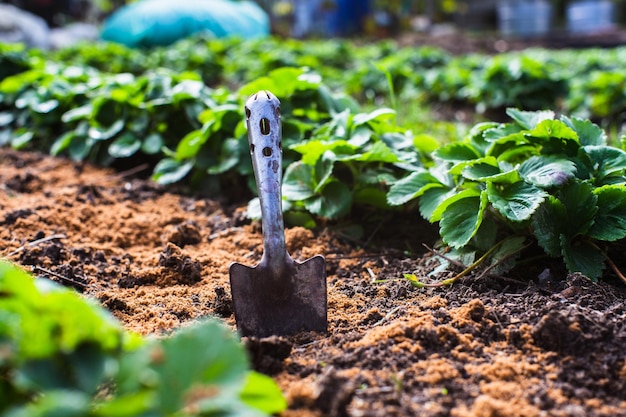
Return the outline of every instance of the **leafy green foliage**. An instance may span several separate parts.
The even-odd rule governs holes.
[[[236,340],[233,334],[215,321],[207,321],[186,327],[165,338],[143,338],[127,332],[101,307],[44,279],[34,279],[8,262],[0,261],[0,415],[8,417],[37,416],[121,417],[126,416],[241,416],[260,416],[285,410],[286,403],[275,383],[269,378],[250,371],[244,348]]]
[[[612,242],[626,237],[625,217],[626,185],[626,151],[606,145],[606,135],[595,125],[582,119],[562,117],[556,120],[551,112],[526,112],[509,108],[513,122],[504,124],[485,124],[475,127],[466,140],[443,146],[434,152],[435,164],[427,169],[416,171],[392,185],[388,195],[389,204],[403,204],[419,196],[423,215],[432,222],[439,221],[441,238],[451,247],[470,251],[495,245],[499,228],[534,239],[549,256],[562,257],[569,271],[579,271],[595,280],[602,275],[604,255],[598,248],[597,242]]]

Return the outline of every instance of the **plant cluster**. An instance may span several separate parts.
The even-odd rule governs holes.
[[[478,251],[483,253],[495,247],[503,236],[510,240],[506,246],[508,251],[522,250],[527,239],[534,241],[551,257],[562,257],[569,272],[579,271],[594,280],[601,277],[606,256],[601,247],[626,237],[626,151],[607,144],[607,136],[601,128],[587,120],[562,116],[558,120],[552,111],[527,112],[509,108],[507,112],[514,121],[510,123],[481,123],[474,127],[466,139],[440,147],[433,154],[435,163],[430,167],[416,169],[406,177],[394,183],[388,194],[389,204],[400,205],[419,197],[419,209],[422,216],[432,222],[439,222],[440,234],[446,244],[460,252]]]
[[[0,261],[0,383],[0,415],[4,417],[50,417],[206,416],[262,416],[282,411],[287,404],[271,378],[250,371],[244,349],[231,332],[215,321],[205,321],[182,329],[165,338],[142,338],[124,331],[100,305],[81,298],[73,292],[44,279],[34,279],[6,261]]]

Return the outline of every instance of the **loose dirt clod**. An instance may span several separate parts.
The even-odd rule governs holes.
[[[436,231],[415,213],[395,215],[382,224],[377,212],[358,212],[350,219],[364,227],[364,237],[378,230],[368,244],[347,239],[330,228],[313,232],[298,228],[286,229],[287,247],[299,260],[320,252],[327,255],[329,330],[327,337],[312,333],[295,337],[250,340],[246,342],[256,368],[275,377],[289,401],[288,417],[331,416],[558,416],[626,416],[626,292],[621,284],[593,283],[578,274],[567,277],[550,265],[536,265],[537,272],[550,267],[551,281],[537,279],[538,273],[513,277],[530,283],[525,286],[487,276],[477,281],[472,275],[451,287],[417,290],[401,278],[404,271],[427,275],[436,263],[431,256],[413,252],[423,242],[432,245],[436,240]],[[116,178],[113,172],[41,155],[0,149],[0,256],[4,257],[24,246],[10,258],[45,278],[72,286],[43,270],[84,283],[83,294],[98,300],[129,329],[144,334],[161,334],[212,314],[234,328],[227,265],[235,261],[259,262],[261,241],[260,226],[241,217],[244,200],[237,208],[224,206],[216,201],[179,196],[146,181]],[[27,243],[52,235],[66,236],[30,247]],[[372,283],[372,275],[384,283]]]

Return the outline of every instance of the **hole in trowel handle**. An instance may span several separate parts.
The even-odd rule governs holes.
[[[268,119],[266,118],[262,118],[260,121],[260,129],[262,134],[265,135],[269,135],[270,133],[270,123]]]
[[[263,148],[262,152],[265,157],[269,157],[272,156],[272,149],[270,147],[267,147]]]

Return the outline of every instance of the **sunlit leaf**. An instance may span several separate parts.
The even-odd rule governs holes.
[[[447,210],[448,206],[456,202],[456,201],[472,197],[478,197],[481,195],[481,191],[477,188],[470,188],[459,191],[455,191],[450,193],[446,198],[441,201],[439,201],[437,205],[434,209],[429,219],[432,222],[439,221],[442,217],[443,213]],[[429,194],[435,190],[435,189],[428,190]],[[423,198],[426,198],[426,192],[425,194]]]
[[[550,120],[554,119],[554,112],[550,111],[524,111],[514,108],[508,108],[506,111],[507,115],[517,122],[521,126],[525,129],[529,130],[535,128],[537,125],[545,120]]]
[[[109,126],[94,126],[90,127],[88,133],[90,138],[94,140],[107,140],[118,134],[124,127],[124,119],[118,119]]]
[[[193,169],[193,161],[187,161],[185,162],[170,158],[164,158],[154,167],[153,179],[160,184],[171,184],[179,181],[187,175]]]
[[[573,178],[576,171],[576,165],[570,160],[555,156],[533,156],[520,165],[519,170],[519,175],[526,181],[540,188],[547,188],[561,186]]]
[[[277,414],[283,411],[287,408],[287,403],[276,383],[271,377],[255,372],[248,372],[244,387],[241,393],[241,398],[244,403],[256,409],[268,414]]]
[[[607,140],[606,134],[600,127],[589,120],[574,117],[570,118],[561,115],[561,119],[565,124],[576,132],[582,146],[594,145],[597,146],[605,145]]]
[[[436,150],[433,154],[436,158],[447,161],[451,161],[455,162],[460,161],[466,161],[475,159],[481,157],[471,144],[467,143],[451,143],[453,144],[446,145]]]
[[[487,205],[487,196],[485,192],[480,195],[467,197],[457,200],[448,205],[442,215],[440,223],[440,233],[443,240],[452,247],[459,248],[465,246],[477,232],[482,222],[485,209]]]
[[[128,132],[123,134],[113,141],[109,147],[108,152],[112,157],[117,158],[125,158],[129,157],[133,155],[140,150],[142,144],[140,140],[130,132]]]
[[[387,200],[390,205],[402,205],[409,201],[422,195],[427,190],[429,185],[433,187],[443,187],[430,173],[425,170],[421,170],[419,171],[413,172],[407,176],[397,181],[391,186],[387,195]]]

